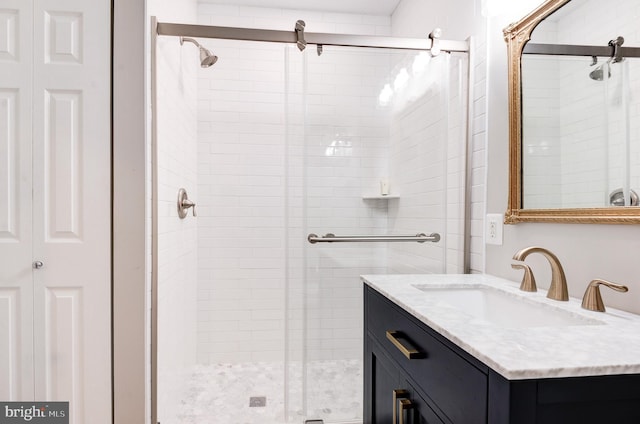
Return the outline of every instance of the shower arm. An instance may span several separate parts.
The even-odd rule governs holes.
[[[180,45],[183,45],[185,41],[186,42],[189,42],[194,44],[199,48],[201,48],[202,47],[200,43],[196,40],[192,38],[188,37],[182,37],[181,35],[180,40]]]

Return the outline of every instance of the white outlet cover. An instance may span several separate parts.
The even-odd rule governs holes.
[[[503,214],[487,214],[485,224],[485,243],[493,245],[503,245],[503,222],[504,218]]]

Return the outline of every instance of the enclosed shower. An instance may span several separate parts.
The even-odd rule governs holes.
[[[462,273],[468,261],[467,182],[469,43],[441,40],[437,31],[421,40],[310,33],[302,21],[292,22],[292,32],[158,23],[153,41],[154,186],[153,393],[154,423],[302,423],[319,419],[326,423],[362,423],[363,287],[359,275],[385,273]]]

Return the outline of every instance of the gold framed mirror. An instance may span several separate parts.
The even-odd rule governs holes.
[[[525,150],[523,99],[523,54],[534,51],[535,47],[542,47],[543,53],[537,52],[533,54],[562,55],[564,61],[580,56],[583,72],[581,78],[586,76],[597,81],[607,80],[611,77],[612,63],[623,62],[627,54],[636,59],[640,53],[640,48],[621,47],[624,41],[622,37],[615,38],[607,44],[600,45],[600,40],[587,39],[583,40],[573,34],[572,45],[558,44],[533,44],[526,46],[531,39],[533,30],[546,19],[556,12],[558,17],[566,15],[568,7],[558,11],[572,0],[547,0],[531,13],[504,29],[504,36],[508,50],[509,141],[509,181],[508,206],[505,216],[505,223],[512,224],[524,222],[589,223],[626,224],[640,223],[640,207],[636,206],[628,200],[625,204],[624,198],[626,193],[628,198],[635,194],[628,182],[620,189],[615,190],[610,187],[611,183],[606,181],[596,202],[587,206],[573,206],[572,202],[538,203],[529,200],[525,202],[524,187],[541,193],[540,197],[547,195],[543,185],[533,190],[524,182],[523,161],[523,154]],[[606,73],[601,66],[606,66],[609,71],[609,78],[602,78]],[[616,33],[619,29],[611,28],[606,34]],[[568,53],[569,47],[580,54]],[[590,181],[585,179],[582,185],[590,185]],[[637,40],[630,40],[630,44],[638,45]],[[623,197],[622,206],[613,206],[620,204],[620,197]],[[599,82],[600,86],[606,87],[606,83]],[[527,150],[531,150],[530,145],[526,144]],[[613,199],[617,192],[617,202]],[[529,180],[535,179],[528,176]]]

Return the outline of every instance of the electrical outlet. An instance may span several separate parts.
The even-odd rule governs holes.
[[[486,214],[486,220],[485,243],[495,245],[503,245],[503,214]]]

